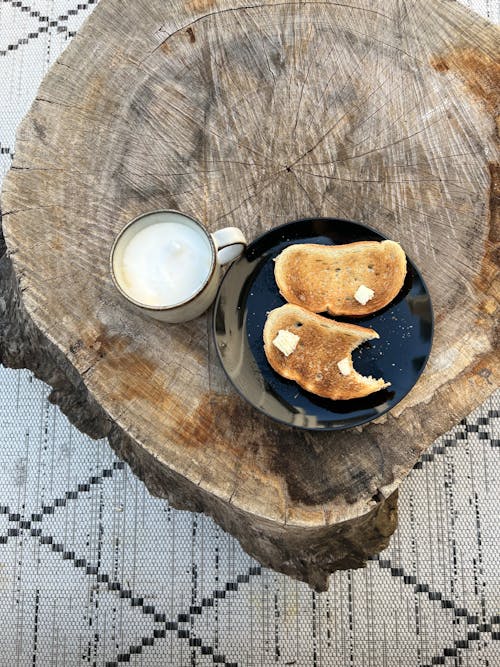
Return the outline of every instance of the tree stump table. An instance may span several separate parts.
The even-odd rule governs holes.
[[[454,2],[439,0],[346,0],[342,3],[317,1],[165,0],[103,0],[47,75],[29,112],[18,130],[13,166],[5,180],[1,202],[6,251],[1,262],[1,360],[6,366],[27,367],[53,387],[51,397],[79,428],[94,437],[106,437],[155,495],[167,497],[173,506],[208,513],[262,563],[323,590],[333,569],[362,566],[368,557],[385,547],[396,525],[398,487],[427,446],[498,387],[499,365],[495,325],[498,320],[498,155],[499,31]],[[242,227],[250,239],[273,226],[301,217],[336,216],[367,222],[399,242],[419,266],[430,289],[435,311],[435,341],[428,367],[415,388],[392,412],[366,427],[340,433],[307,433],[278,425],[253,410],[232,391],[216,359],[207,315],[184,325],[163,325],[131,311],[111,284],[107,259],[116,232],[135,215],[158,208],[175,208],[201,219],[210,231],[229,225]]]

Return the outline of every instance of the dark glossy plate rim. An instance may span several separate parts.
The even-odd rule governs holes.
[[[356,428],[376,420],[390,412],[397,405],[412,391],[422,375],[427,365],[432,349],[434,339],[435,319],[430,292],[421,272],[405,250],[406,259],[411,263],[412,270],[416,273],[422,284],[428,297],[430,313],[430,324],[429,347],[428,353],[422,366],[416,375],[413,385],[393,404],[383,410],[379,414],[362,419],[354,425],[346,425],[338,424],[315,426],[298,425],[270,414],[247,397],[234,381],[226,370],[219,347],[216,329],[216,316],[219,299],[225,280],[233,265],[240,261],[241,257],[231,264],[222,278],[218,287],[212,308],[212,323],[211,330],[219,362],[228,380],[238,395],[258,412],[274,422],[292,428],[312,432],[344,431]],[[270,233],[279,233],[298,224],[320,222],[332,223],[339,222],[357,225],[378,236],[385,240],[391,240],[387,236],[375,228],[362,222],[344,218],[322,216],[324,217],[314,217],[300,218],[266,230],[250,242],[245,249],[242,257],[247,256],[250,251]]]

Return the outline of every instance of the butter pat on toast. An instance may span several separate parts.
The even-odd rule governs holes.
[[[382,379],[363,376],[353,369],[351,353],[357,346],[366,341],[380,338],[374,330],[353,324],[341,323],[313,313],[297,305],[287,304],[271,311],[268,315],[263,332],[265,354],[272,368],[283,377],[293,380],[306,390],[317,395],[335,400],[346,400],[365,396],[391,385]],[[283,330],[300,337],[293,351],[286,356],[275,343]]]
[[[316,313],[325,312],[335,315],[363,316],[381,309],[393,300],[402,288],[406,274],[406,256],[400,245],[393,241],[364,241],[334,246],[314,244],[300,244],[290,245],[282,251],[275,261],[275,277],[280,293],[290,303],[298,305]]]

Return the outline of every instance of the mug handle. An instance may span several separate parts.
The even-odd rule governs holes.
[[[217,251],[217,260],[218,264],[223,265],[235,260],[242,254],[247,244],[247,242],[241,230],[235,227],[226,227],[211,234],[213,240]]]

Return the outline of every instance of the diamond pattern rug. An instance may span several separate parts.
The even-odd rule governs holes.
[[[328,593],[316,594],[303,584],[264,568],[243,552],[238,543],[205,516],[174,510],[164,500],[154,499],[104,441],[93,441],[77,431],[47,399],[49,388],[28,372],[0,369],[0,665],[40,666],[115,665],[126,663],[143,667],[230,665],[257,667],[270,665],[379,667],[447,665],[500,666],[500,534],[498,521],[500,500],[500,392],[436,442],[422,458],[400,490],[399,525],[389,548],[361,570],[334,573]],[[75,4],[66,0],[0,1],[0,179],[11,164],[16,126],[29,107],[43,76],[97,2]],[[465,3],[494,21],[500,22],[499,0]]]

